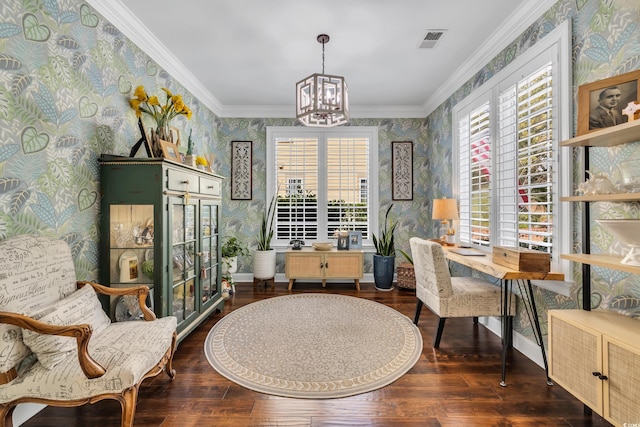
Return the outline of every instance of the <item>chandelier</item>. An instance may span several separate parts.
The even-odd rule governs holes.
[[[331,39],[325,34],[317,35],[317,41],[322,44],[322,74],[315,73],[296,83],[296,118],[306,126],[325,127],[331,127],[349,123],[348,90],[344,77],[324,74],[324,45]]]

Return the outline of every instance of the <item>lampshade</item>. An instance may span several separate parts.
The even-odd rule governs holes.
[[[331,39],[325,33],[317,36],[318,43],[322,43],[322,74],[315,73],[296,83],[296,118],[306,126],[323,127],[331,127],[349,123],[348,89],[344,77],[324,74],[324,45]]]
[[[434,199],[433,202],[432,219],[448,220],[453,219],[458,219],[458,213],[456,201],[455,199],[445,199]]]

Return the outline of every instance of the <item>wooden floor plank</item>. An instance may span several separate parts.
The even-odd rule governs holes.
[[[481,325],[474,325],[470,319],[448,319],[439,350],[431,346],[438,319],[424,307],[419,325],[424,341],[423,353],[417,363],[409,372],[389,386],[367,393],[339,399],[292,399],[258,393],[239,386],[216,373],[204,357],[203,343],[211,327],[224,315],[251,302],[280,295],[314,292],[357,296],[382,303],[412,318],[415,310],[415,291],[397,289],[390,292],[375,291],[373,284],[362,283],[360,293],[351,284],[329,284],[323,289],[319,284],[297,283],[289,293],[286,283],[278,283],[275,290],[260,285],[254,292],[252,283],[236,284],[236,294],[226,302],[223,312],[212,315],[180,344],[174,359],[177,377],[172,383],[165,374],[149,380],[141,385],[135,421],[136,427],[243,426],[402,426],[465,426],[610,426],[598,415],[584,416],[582,404],[558,385],[547,386],[543,370],[516,350],[510,352],[506,388],[499,387],[501,368],[501,340]],[[120,426],[120,406],[111,400],[77,408],[47,408],[25,423],[25,427],[62,426]]]

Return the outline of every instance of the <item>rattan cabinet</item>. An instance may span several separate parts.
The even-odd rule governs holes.
[[[549,351],[550,377],[577,397],[588,407],[616,425],[632,425],[640,421],[640,321],[616,313],[599,310],[591,311],[591,266],[597,266],[639,275],[640,267],[621,263],[622,256],[607,254],[591,254],[591,204],[602,202],[615,203],[640,202],[640,193],[625,193],[570,196],[561,197],[562,202],[583,203],[582,253],[561,254],[562,258],[582,264],[582,310],[550,310],[549,315]],[[592,132],[561,142],[563,147],[579,147],[583,148],[584,169],[589,170],[589,147],[612,147],[637,141],[640,137],[640,119]]]
[[[551,378],[590,408],[616,426],[632,425],[640,420],[640,344],[640,321],[617,313],[599,310],[590,311],[582,310],[549,310],[549,373]]]
[[[285,274],[289,281],[289,289],[290,291],[296,279],[322,279],[322,287],[326,287],[326,279],[353,279],[358,291],[360,288],[359,280],[363,277],[363,268],[364,254],[362,250],[347,250],[339,251],[335,249],[328,251],[317,251],[311,248],[304,248],[301,250],[287,250],[285,256]]]

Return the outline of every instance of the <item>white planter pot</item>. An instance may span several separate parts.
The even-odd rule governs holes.
[[[238,271],[237,270],[238,264],[237,266],[238,257],[236,256],[234,257],[223,257],[222,259],[222,263],[221,267],[223,276],[224,275],[228,274],[226,273],[232,274]]]
[[[255,279],[263,279],[261,280],[271,279],[275,277],[276,262],[276,251],[273,249],[268,251],[255,251],[253,255],[253,275]]]

